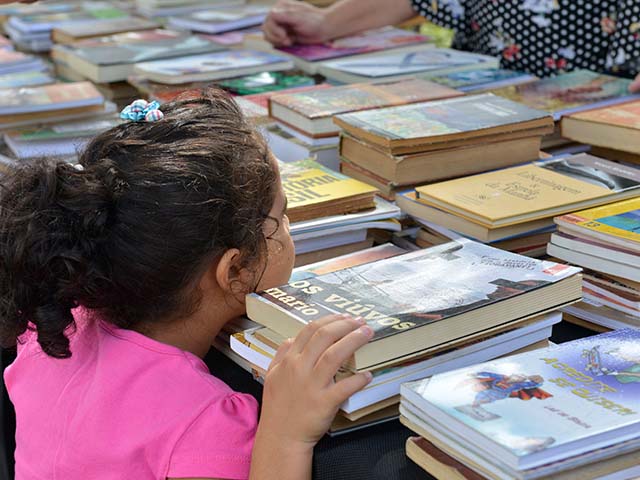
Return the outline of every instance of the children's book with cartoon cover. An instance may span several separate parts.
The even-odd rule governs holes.
[[[390,27],[372,30],[358,34],[333,40],[322,44],[300,45],[278,48],[283,52],[311,62],[326,60],[347,56],[380,51],[411,45],[427,44],[431,41],[429,37],[404,30]]]
[[[577,112],[586,108],[594,108],[598,106],[606,106],[624,102],[631,98],[628,90],[631,80],[585,70],[577,70],[572,72],[539,80],[530,83],[493,90],[491,91],[496,94],[534,108],[547,111],[553,113],[556,120],[564,115]]]
[[[640,438],[640,330],[625,329],[569,342],[552,347],[503,358],[446,373],[403,385],[401,393],[403,405],[441,438],[447,438],[461,449],[486,456],[489,461],[507,469],[524,470]]]

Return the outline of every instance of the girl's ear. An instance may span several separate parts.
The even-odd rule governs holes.
[[[240,266],[241,254],[238,249],[234,248],[225,251],[214,268],[215,279],[219,288],[226,294],[229,294],[235,297],[246,294],[250,289],[251,276],[248,270]]]

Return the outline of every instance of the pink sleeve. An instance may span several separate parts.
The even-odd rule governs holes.
[[[195,477],[229,479],[247,479],[249,475],[252,448],[257,425],[257,402],[251,395],[234,393],[210,404],[187,429],[175,446],[170,460],[167,477]]]

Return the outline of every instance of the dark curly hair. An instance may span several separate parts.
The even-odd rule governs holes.
[[[276,174],[264,141],[247,122],[233,100],[219,90],[207,90],[201,97],[175,101],[161,107],[165,118],[156,122],[125,123],[97,136],[79,157],[83,171],[63,162],[40,161],[23,167],[2,180],[0,195],[0,334],[3,345],[15,345],[16,339],[33,324],[43,351],[52,357],[65,358],[71,356],[67,334],[75,325],[71,310],[79,305],[99,312],[100,317],[124,329],[159,318],[187,314],[197,307],[200,297],[194,282],[207,264],[229,248],[239,248],[243,265],[256,273],[266,254],[266,239],[262,229],[274,202]]]

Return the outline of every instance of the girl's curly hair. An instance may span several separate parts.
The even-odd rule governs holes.
[[[191,287],[206,264],[231,247],[242,251],[243,266],[254,268],[266,257],[266,239],[262,229],[274,201],[276,173],[263,140],[246,121],[234,101],[220,90],[208,90],[198,97],[161,106],[165,118],[157,122],[124,123],[94,138],[79,157],[83,171],[63,162],[40,161],[23,167],[2,180],[0,195],[0,336],[3,344],[12,345],[27,328],[35,327],[42,350],[52,357],[65,358],[71,355],[67,333],[75,325],[71,310],[79,305],[100,312],[100,317],[126,329],[142,323],[189,313],[198,306],[199,292]]]

